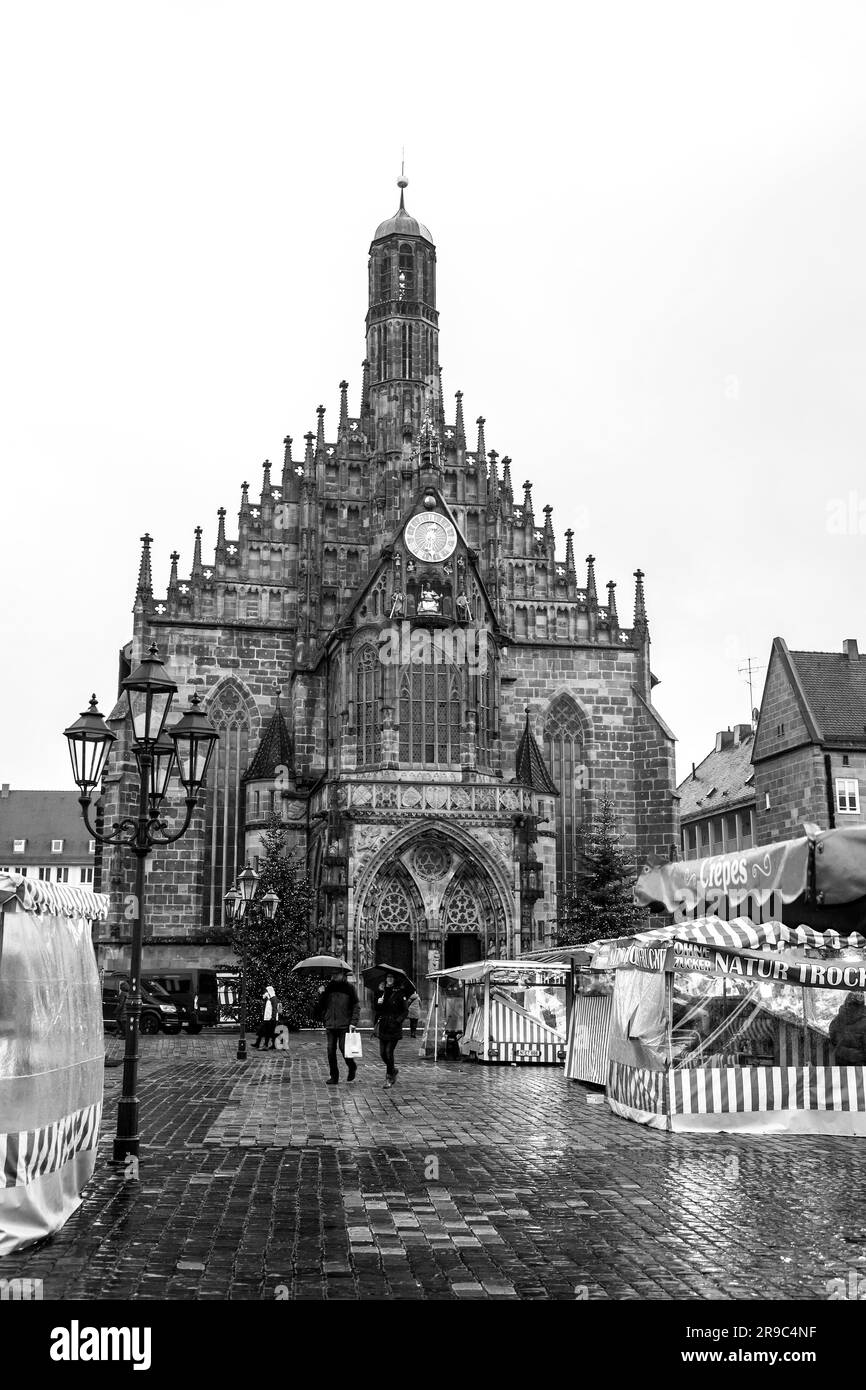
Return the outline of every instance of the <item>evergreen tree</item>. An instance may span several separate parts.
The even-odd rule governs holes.
[[[578,843],[578,868],[576,876],[566,884],[558,905],[558,945],[574,945],[629,934],[647,926],[647,908],[636,905],[633,899],[633,888],[638,874],[621,843],[612,799],[604,796],[593,816],[580,829]]]
[[[251,913],[233,927],[232,944],[240,960],[242,944],[245,948],[247,1016],[252,1023],[259,1017],[261,997],[267,985],[272,985],[281,1004],[281,1018],[292,1027],[311,1026],[315,1021],[313,1012],[318,995],[317,982],[304,973],[292,974],[292,967],[308,954],[308,936],[313,904],[312,893],[301,864],[287,857],[287,831],[278,814],[273,811],[262,834],[263,858],[259,866],[260,877],[255,902],[270,890],[280,899],[274,920],[269,922],[260,911]]]

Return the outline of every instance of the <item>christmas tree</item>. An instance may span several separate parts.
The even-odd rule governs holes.
[[[312,894],[302,865],[287,856],[287,832],[278,814],[273,812],[262,834],[263,857],[259,865],[259,878],[255,902],[270,890],[278,895],[279,901],[274,920],[269,922],[261,912],[250,913],[239,923],[234,924],[232,945],[240,960],[243,945],[245,952],[247,1015],[251,1023],[257,1019],[266,985],[272,985],[281,1004],[280,1018],[291,1027],[310,1026],[315,1023],[314,1008],[318,995],[317,982],[304,973],[292,974],[292,967],[308,954],[308,935],[313,903]]]
[[[604,796],[593,816],[580,829],[578,841],[578,869],[576,877],[567,883],[559,901],[558,922],[558,945],[575,945],[628,934],[647,926],[647,909],[634,903],[633,888],[638,874],[621,843],[613,801]]]

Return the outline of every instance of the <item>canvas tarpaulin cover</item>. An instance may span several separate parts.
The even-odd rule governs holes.
[[[0,873],[0,903],[4,903],[0,933],[0,1256],[58,1230],[80,1204],[82,1189],[93,1172],[102,1105],[104,1050],[100,985],[91,938],[91,922],[107,915],[108,899],[85,888],[69,888]]]
[[[776,894],[786,905],[804,897],[809,888],[810,850],[813,846],[814,890],[817,902],[828,908],[856,902],[866,896],[866,826],[828,830],[813,829],[808,836],[721,855],[644,867],[635,886],[635,900],[642,904],[661,904],[668,912],[706,901],[719,894],[734,902],[748,897],[763,903]]]
[[[663,957],[660,968],[653,970],[623,966],[616,970],[609,1041],[608,1103],[614,1112],[654,1127],[666,1128],[666,983]]]

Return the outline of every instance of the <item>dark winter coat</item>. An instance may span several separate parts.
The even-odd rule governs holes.
[[[854,998],[847,998],[830,1025],[829,1036],[835,1055],[835,1062],[840,1065],[857,1065],[866,1064],[866,1006],[861,1000]]]
[[[402,1035],[402,1026],[408,1014],[408,1007],[404,990],[394,986],[378,994],[375,1005],[375,1017],[380,1039],[399,1039]]]
[[[331,980],[328,984],[318,1000],[316,1013],[327,1029],[341,1030],[358,1025],[360,1017],[360,1002],[356,991],[348,982]]]

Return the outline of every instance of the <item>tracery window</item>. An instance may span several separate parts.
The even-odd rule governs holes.
[[[462,712],[461,705],[461,685],[459,673],[452,666],[419,663],[404,669],[400,682],[400,761],[429,765],[436,765],[460,762]]]
[[[400,248],[398,281],[400,298],[412,298],[414,290],[414,256],[411,246],[403,243]]]
[[[224,894],[234,885],[244,862],[243,855],[245,796],[242,783],[249,761],[249,721],[247,704],[240,688],[233,682],[221,687],[207,706],[207,712],[220,736],[209,773],[205,811],[205,849],[203,919],[205,925],[213,927],[222,924]]]
[[[587,777],[584,741],[584,727],[576,703],[569,696],[560,696],[552,704],[544,728],[545,751],[549,770],[560,794],[555,803],[557,880],[560,893],[577,872],[577,839],[579,827],[583,819]]]
[[[358,767],[374,765],[381,760],[381,734],[378,684],[379,680],[379,664],[376,649],[370,643],[362,648],[357,658],[356,671],[357,763]]]

